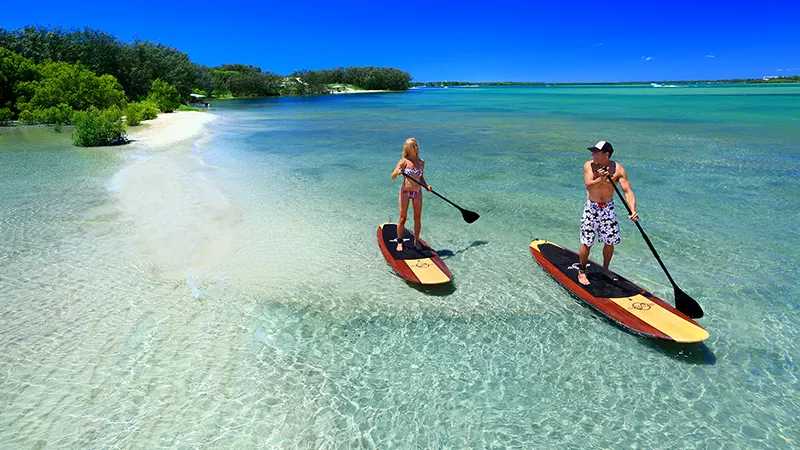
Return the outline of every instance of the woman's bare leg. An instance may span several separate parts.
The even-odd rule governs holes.
[[[415,240],[414,244],[415,248],[418,248],[418,240],[420,235],[421,229],[422,202],[422,192],[419,192],[417,196],[412,200],[414,212],[414,226]]]
[[[408,198],[403,196],[402,191],[401,191],[398,199],[399,211],[399,219],[397,225],[397,242],[396,251],[399,252],[403,251],[403,236],[405,228],[405,224],[407,217],[408,208],[409,204]]]

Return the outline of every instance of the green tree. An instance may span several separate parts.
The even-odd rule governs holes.
[[[332,70],[310,71],[305,70],[293,73],[290,78],[298,77],[310,86],[299,90],[315,91],[317,86],[337,83],[353,85],[372,90],[407,90],[412,77],[406,72],[393,68],[361,67],[352,67],[344,68],[340,67]]]
[[[115,37],[104,32],[86,27],[80,30],[65,31],[60,27],[52,29],[40,26],[27,26],[13,32],[0,33],[0,45],[31,59],[38,63],[47,60],[60,62],[75,63],[80,62],[98,75],[109,74],[118,78],[120,70],[119,63],[117,56],[124,45]]]
[[[280,94],[280,83],[281,77],[275,74],[251,72],[234,72],[228,80],[228,84],[231,94],[238,97],[253,96],[275,96]]]
[[[40,80],[17,83],[16,91],[19,95],[16,107],[21,111],[28,110],[33,111],[46,109],[64,104],[75,110],[87,110],[91,105],[103,110],[112,106],[122,107],[125,103],[125,94],[120,85],[114,77],[110,75],[97,76],[94,72],[78,64],[72,64],[61,62],[45,62],[39,66]]]
[[[12,120],[14,116],[10,108],[6,107],[2,107],[4,108],[0,108],[0,124],[4,124]]]
[[[106,146],[123,144],[127,142],[125,130],[125,125],[121,120],[121,113],[119,108],[115,106],[104,110],[91,106],[85,111],[76,111],[73,115],[73,121],[75,125],[75,130],[72,137],[74,145],[87,147],[96,146]]]
[[[156,105],[148,101],[142,102],[133,102],[128,104],[124,111],[126,116],[126,125],[135,126],[139,124],[144,120],[151,120],[156,118],[160,111]]]
[[[39,72],[38,68],[32,60],[10,51],[4,48],[0,47],[0,109],[6,109],[11,112],[12,118],[16,117],[19,111],[16,108],[17,96],[15,92],[17,83],[33,81],[39,77]],[[11,118],[4,120],[6,121],[11,120]]]
[[[19,117],[20,122],[27,124],[55,124],[60,125],[72,123],[71,121],[74,111],[69,105],[62,103],[55,106],[37,109],[27,109],[20,112]]]
[[[178,108],[181,103],[181,96],[175,87],[160,79],[155,79],[151,85],[151,92],[147,99],[154,103],[163,112],[171,112]]]
[[[157,79],[161,79],[174,87],[182,97],[188,96],[194,88],[211,91],[213,86],[212,79],[207,70],[191,61],[187,54],[166,46],[146,41],[136,41],[125,47],[120,51],[121,81],[130,99],[139,99],[145,96],[151,89],[152,82]]]
[[[48,60],[59,62],[75,63],[79,62],[99,75],[108,74],[114,76],[123,87],[128,97],[133,100],[146,96],[153,80],[159,78],[173,85],[183,95],[187,95],[195,88],[212,91],[212,80],[207,69],[192,62],[185,53],[170,47],[150,42],[137,40],[130,44],[123,43],[115,37],[101,31],[88,28],[73,30],[65,30],[59,27],[54,29],[38,26],[27,26],[21,29],[9,32],[0,28],[0,47],[4,47],[38,63]]]

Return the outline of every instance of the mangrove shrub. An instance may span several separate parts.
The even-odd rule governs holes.
[[[72,123],[71,120],[74,111],[69,105],[62,103],[55,106],[41,109],[27,109],[22,111],[19,115],[19,120],[24,124],[58,124],[60,125]]]
[[[4,108],[0,108],[0,124],[4,124],[12,120],[14,116],[12,111],[9,108],[5,107]]]
[[[16,85],[21,82],[29,82],[39,78],[38,66],[31,60],[4,48],[0,47],[0,109],[6,109],[11,112],[13,118],[19,113],[15,106],[17,102]],[[7,118],[5,121],[12,120]]]
[[[38,116],[37,111],[59,106],[63,104],[74,110],[85,110],[92,106],[102,110],[114,106],[122,107],[125,103],[125,94],[121,86],[113,76],[109,75],[98,76],[93,72],[78,64],[72,64],[61,62],[46,62],[39,65],[40,80],[17,82],[16,91],[19,96],[16,107],[22,112],[27,110]]]
[[[180,99],[180,95],[175,87],[160,79],[157,79],[152,82],[151,91],[148,97],[148,100],[156,105],[161,112],[173,112],[181,104]]]
[[[72,120],[75,125],[75,130],[72,137],[74,145],[86,147],[97,146],[106,146],[123,144],[127,142],[125,130],[125,125],[121,120],[121,111],[116,106],[103,110],[91,106],[85,111],[76,111],[73,115]]]
[[[142,102],[137,102],[129,103],[125,109],[126,121],[127,125],[135,126],[140,124],[144,120],[151,120],[156,118],[159,112],[158,107],[149,101]]]

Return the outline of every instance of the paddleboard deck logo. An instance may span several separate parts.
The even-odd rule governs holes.
[[[651,309],[652,305],[651,303],[639,302],[634,302],[629,309],[630,310],[634,309],[644,311],[646,311]]]
[[[422,239],[417,239],[408,229],[404,229],[400,237],[397,236],[398,232],[396,224],[388,222],[379,226],[377,230],[378,243],[382,254],[392,269],[401,277],[409,282],[422,285],[434,285],[452,282],[452,276],[444,263],[435,251]],[[403,244],[402,250],[396,250],[398,242]],[[419,245],[411,245],[415,240]]]

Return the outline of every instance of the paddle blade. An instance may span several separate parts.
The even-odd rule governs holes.
[[[472,223],[476,221],[480,218],[480,215],[474,212],[462,209],[461,211],[463,219],[468,223]]]
[[[683,292],[679,287],[675,286],[674,287],[675,305],[676,309],[693,319],[703,318],[704,314],[703,310],[697,302],[687,294]]]

